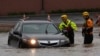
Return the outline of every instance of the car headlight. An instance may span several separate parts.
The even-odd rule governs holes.
[[[35,45],[37,41],[35,40],[37,39],[23,39],[23,41],[28,43],[32,45]]]
[[[30,44],[34,45],[35,43],[36,45],[36,40],[35,39],[31,39],[29,40]]]

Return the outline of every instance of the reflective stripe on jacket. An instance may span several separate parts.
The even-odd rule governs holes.
[[[66,24],[63,22],[60,23],[59,28],[61,30],[65,29],[64,28],[63,26],[67,27],[66,28],[70,27],[74,30],[77,30],[77,25],[73,22],[71,20],[67,19],[66,23],[68,24]]]

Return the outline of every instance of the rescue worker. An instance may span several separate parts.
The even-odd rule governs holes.
[[[96,22],[97,26],[99,26],[100,27],[100,15],[98,13]],[[99,37],[100,35],[100,29],[99,30]]]
[[[82,13],[83,17],[85,20],[85,21],[82,28],[82,34],[84,38],[84,42],[86,48],[87,45],[88,47],[90,43],[91,45],[93,41],[93,19],[91,17],[90,19],[89,12],[86,11]]]
[[[62,21],[59,25],[59,29],[63,32],[65,36],[69,38],[70,44],[70,46],[74,46],[74,30],[77,30],[77,27],[76,23],[72,22],[74,21],[69,20],[67,15],[62,15],[61,17]]]

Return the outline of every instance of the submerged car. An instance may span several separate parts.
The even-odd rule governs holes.
[[[57,27],[56,25],[51,22],[44,20],[25,20],[27,21],[21,20],[23,21],[19,21],[9,33],[8,38],[8,45],[14,45],[20,48],[27,48],[31,47],[29,48],[40,47],[65,47],[69,46],[69,41],[67,37],[65,37],[65,35],[61,33],[61,32]]]

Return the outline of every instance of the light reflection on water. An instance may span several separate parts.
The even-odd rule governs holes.
[[[36,49],[31,49],[31,52],[33,55],[36,51]]]
[[[30,56],[35,56],[36,54],[36,49],[31,49],[30,48],[31,52]]]

